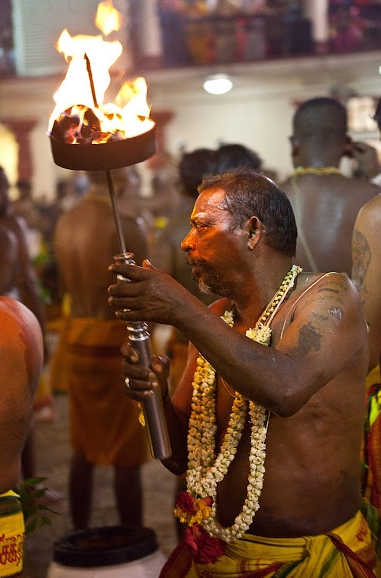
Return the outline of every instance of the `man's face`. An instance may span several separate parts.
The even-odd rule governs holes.
[[[207,189],[200,194],[196,201],[191,217],[191,230],[182,242],[181,249],[187,253],[186,262],[192,266],[192,275],[198,283],[201,290],[205,292],[211,292],[222,297],[230,297],[235,268],[240,266],[240,256],[244,241],[244,235],[242,229],[232,229],[233,219],[228,211],[220,207],[225,197],[223,189]]]
[[[1,168],[0,171],[0,216],[4,216],[6,213],[9,206],[9,183],[7,178],[3,170]]]

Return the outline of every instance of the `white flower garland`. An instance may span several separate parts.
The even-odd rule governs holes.
[[[217,520],[217,507],[216,503],[217,485],[225,476],[235,456],[245,423],[248,400],[236,391],[228,426],[218,456],[215,455],[216,414],[215,401],[216,384],[215,371],[205,358],[200,354],[197,360],[197,368],[194,376],[192,401],[188,435],[188,455],[187,488],[194,499],[211,497],[213,501],[210,515],[200,522],[208,534],[228,542],[239,539],[249,527],[258,508],[265,470],[264,465],[266,451],[267,411],[259,405],[249,400],[249,412],[251,423],[251,448],[249,457],[250,467],[247,489],[247,495],[241,512],[230,527],[222,527]],[[247,337],[264,345],[270,345],[271,331],[269,326],[275,314],[293,286],[296,278],[302,269],[294,265],[285,277],[281,285],[257,322],[254,329],[249,329],[245,332]],[[227,310],[222,317],[232,328],[234,324],[233,312]]]

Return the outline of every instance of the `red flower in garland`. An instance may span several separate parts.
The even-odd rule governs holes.
[[[185,513],[192,515],[192,516],[196,514],[195,501],[194,499],[189,492],[185,491],[181,491],[178,496],[177,500],[176,505],[179,508]]]
[[[213,501],[212,497],[200,498],[194,498],[188,491],[181,491],[178,496],[174,511],[175,515],[179,518],[182,523],[185,523],[190,526],[201,523],[205,519],[209,517],[211,513],[211,508]]]
[[[216,562],[215,561],[225,553],[226,543],[219,538],[210,536],[200,525],[195,524],[191,527],[186,528],[184,535],[184,540],[188,547],[192,556],[196,562],[204,564]]]
[[[192,556],[196,562],[205,564],[214,562],[219,557],[224,554],[226,547],[226,543],[219,538],[210,536],[199,523],[210,516],[213,501],[212,497],[200,498],[194,498],[188,491],[183,491],[179,493],[174,511],[175,515],[179,518],[182,523],[188,524],[184,534],[184,540],[188,547]]]

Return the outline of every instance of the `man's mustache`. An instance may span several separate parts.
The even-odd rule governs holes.
[[[187,264],[193,267],[202,266],[203,266],[207,265],[206,261],[202,259],[192,259],[188,253],[185,257],[185,260]]]

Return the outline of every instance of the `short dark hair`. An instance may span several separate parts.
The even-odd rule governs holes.
[[[230,171],[243,166],[249,167],[252,169],[257,170],[261,168],[262,162],[261,158],[259,157],[257,153],[245,146],[240,144],[233,143],[231,144],[223,144],[215,151],[215,163],[213,173],[218,174],[228,171]]]
[[[322,133],[335,134],[341,137],[345,137],[347,130],[347,111],[345,106],[334,98],[326,97],[315,97],[302,103],[296,111],[293,117],[293,129],[294,135],[301,136],[315,136]]]
[[[222,174],[204,178],[199,188],[200,193],[208,188],[222,189],[225,193],[225,198],[220,207],[229,212],[234,219],[233,227],[242,227],[252,216],[256,216],[265,227],[265,241],[268,246],[277,251],[293,257],[296,251],[297,229],[294,213],[290,201],[284,192],[270,179],[247,167],[243,167]]]
[[[212,174],[214,165],[215,151],[207,148],[200,148],[188,153],[183,154],[179,164],[179,168],[180,178],[183,189],[186,194],[196,199],[198,195],[198,187],[205,175]]]

